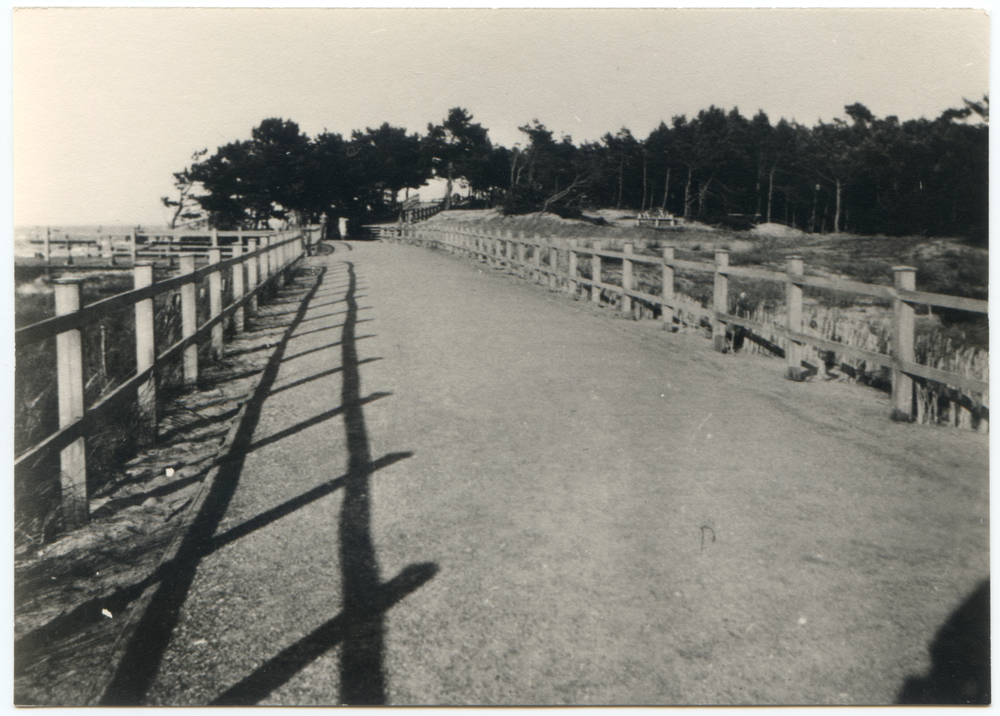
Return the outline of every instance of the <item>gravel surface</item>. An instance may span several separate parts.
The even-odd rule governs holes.
[[[395,243],[338,244],[334,255],[310,259],[325,272],[262,377],[248,433],[175,584],[147,620],[157,628],[137,636],[144,658],[135,665],[140,701],[152,705],[485,704],[890,704],[901,698],[976,697],[976,663],[962,664],[961,680],[940,678],[948,619],[989,575],[988,435],[889,422],[887,396],[846,382],[786,382],[780,361],[714,352],[702,332],[667,334],[653,321],[633,322],[464,258]]]

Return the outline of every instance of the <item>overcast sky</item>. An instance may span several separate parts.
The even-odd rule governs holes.
[[[269,116],[293,120],[311,137],[325,130],[341,133],[386,122],[424,133],[429,122],[441,122],[450,107],[464,106],[489,130],[492,142],[510,146],[522,139],[517,127],[535,119],[580,143],[627,126],[641,140],[662,120],[715,105],[751,116],[762,108],[774,122],[783,117],[808,125],[844,116],[843,105],[861,101],[878,116],[932,117],[988,92],[989,19],[982,10],[747,10],[596,10],[94,9],[18,9],[13,12],[14,214],[15,224],[163,223],[168,217],[158,198],[172,192],[172,173],[186,167],[193,151],[248,138],[253,127]]]

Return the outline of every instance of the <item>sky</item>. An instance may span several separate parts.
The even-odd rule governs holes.
[[[783,117],[809,126],[845,115],[843,106],[861,101],[877,116],[933,117],[989,93],[989,16],[981,9],[614,9],[326,9],[68,8],[13,9],[13,215],[15,224],[163,224],[169,217],[159,197],[174,194],[172,173],[187,167],[194,151],[249,138],[253,127],[271,116],[295,121],[309,137],[327,131],[343,134],[386,122],[422,134],[455,106],[465,107],[489,131],[492,142],[510,147],[523,139],[517,128],[535,119],[580,143],[626,126],[640,139],[676,114],[691,117],[712,104],[751,116],[763,109],[774,123]]]

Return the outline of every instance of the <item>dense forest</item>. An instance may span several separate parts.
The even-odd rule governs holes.
[[[778,222],[808,231],[896,235],[961,235],[986,243],[988,223],[988,98],[945,111],[935,119],[877,118],[860,102],[845,107],[847,118],[808,127],[782,119],[774,124],[762,110],[751,118],[712,106],[691,118],[677,115],[640,140],[626,127],[595,142],[574,143],[570,136],[557,137],[537,119],[519,128],[525,139],[513,148],[492,144],[487,131],[464,108],[452,108],[440,124],[429,124],[424,135],[389,125],[353,131],[348,138],[328,131],[310,139],[293,121],[271,118],[252,130],[251,138],[193,154],[191,165],[174,175],[177,194],[162,200],[172,210],[174,226],[197,220],[221,229],[260,227],[274,221],[345,217],[358,222],[395,219],[402,199],[433,177],[448,181],[447,205],[460,196],[465,206],[497,207],[509,214],[548,211],[572,218],[593,207],[641,211],[660,210],[693,220],[741,229],[760,222]]]

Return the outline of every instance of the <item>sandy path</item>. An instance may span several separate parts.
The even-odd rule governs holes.
[[[778,361],[714,353],[701,335],[665,335],[653,322],[635,323],[450,255],[395,244],[339,244],[335,255],[312,260],[328,269],[280,357],[231,498],[187,591],[178,598],[176,621],[146,701],[167,706],[216,703],[311,704],[382,702],[397,704],[780,704],[893,703],[905,679],[930,668],[928,647],[939,626],[988,573],[988,440],[974,433],[890,423],[882,395],[849,384],[785,382]]]

